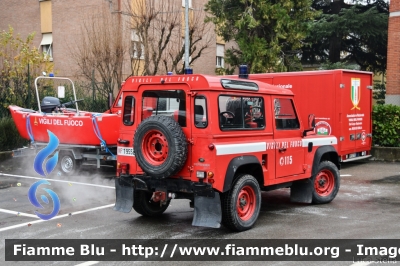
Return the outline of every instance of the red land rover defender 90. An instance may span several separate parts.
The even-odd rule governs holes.
[[[292,201],[318,204],[331,202],[338,193],[340,182],[338,155],[336,151],[337,139],[332,136],[314,134],[314,118],[311,113],[308,121],[301,121],[297,112],[293,92],[255,80],[198,75],[179,75],[175,76],[159,76],[131,77],[126,80],[118,97],[122,97],[122,120],[118,142],[115,211],[130,212],[132,207],[140,214],[147,216],[159,216],[167,209],[171,200],[181,198],[190,199],[194,208],[193,225],[219,228],[221,223],[232,230],[241,231],[249,229],[254,225],[259,215],[261,204],[261,191],[290,187]]]

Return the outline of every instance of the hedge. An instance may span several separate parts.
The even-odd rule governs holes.
[[[376,145],[386,147],[400,147],[400,106],[393,105],[389,104],[388,105],[374,105],[372,114],[373,126],[373,144]]]
[[[0,151],[6,151],[11,150],[22,147],[28,144],[29,142],[21,137],[18,131],[12,118],[10,117],[4,117],[0,118]]]

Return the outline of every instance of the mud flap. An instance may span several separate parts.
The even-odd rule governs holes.
[[[291,192],[290,196],[291,202],[304,203],[311,203],[312,201],[312,183],[310,179],[306,179],[308,180],[294,182],[291,187]]]
[[[119,178],[115,178],[116,198],[116,202],[114,208],[115,211],[119,211],[121,212],[128,213],[131,211],[133,204],[133,196],[134,190],[132,186],[124,186],[120,185]]]
[[[220,196],[218,192],[214,193],[214,197],[210,197],[200,196],[195,195],[194,200],[194,215],[192,223],[193,226],[199,226],[215,228],[220,228],[221,224],[222,216]]]

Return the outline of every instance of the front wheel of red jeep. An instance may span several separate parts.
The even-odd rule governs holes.
[[[165,178],[175,174],[181,170],[187,159],[187,141],[182,129],[174,119],[164,116],[151,116],[143,121],[137,128],[134,138],[134,149],[137,162],[144,172],[153,177],[160,178]]]
[[[242,231],[250,229],[255,223],[259,215],[261,206],[261,193],[259,185],[256,179],[252,175],[242,174],[237,177],[231,190],[222,194],[221,200],[222,206],[222,223],[229,228],[236,231]]]
[[[322,204],[331,202],[336,196],[338,192],[340,185],[340,175],[338,169],[335,164],[329,161],[322,161],[318,167],[317,174],[311,178],[312,184],[312,203],[317,204]]]

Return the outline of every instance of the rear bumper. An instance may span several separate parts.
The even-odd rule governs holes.
[[[116,178],[121,186],[128,186],[132,187],[137,190],[155,191],[159,190],[176,193],[182,198],[186,198],[191,199],[195,196],[214,197],[215,192],[210,183],[194,182],[189,180],[185,180],[181,178],[172,178],[158,179],[147,176],[140,176],[122,175]]]

